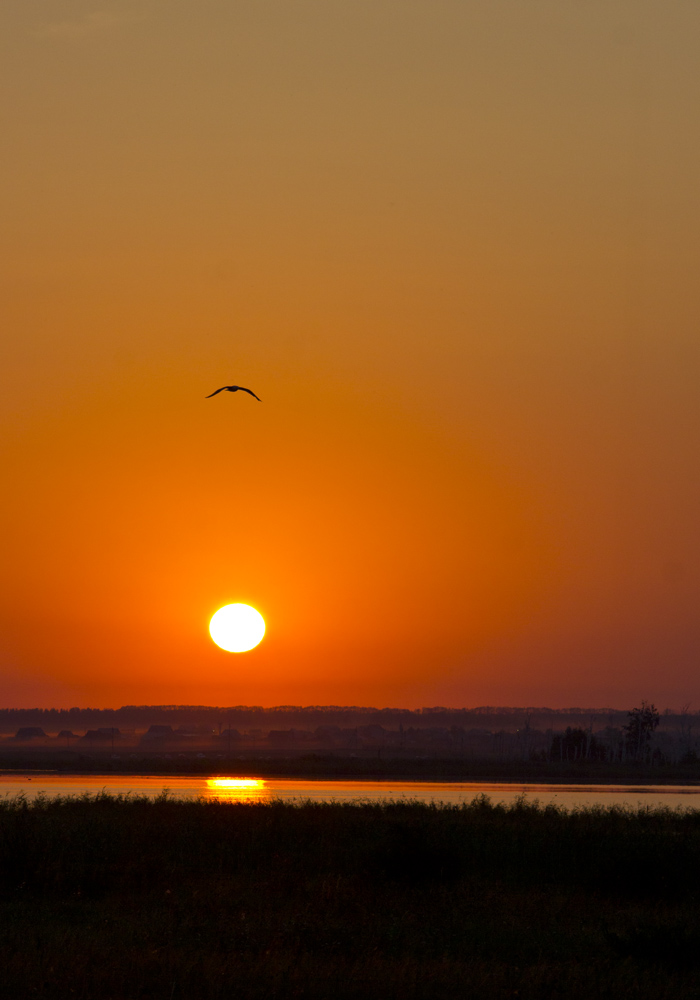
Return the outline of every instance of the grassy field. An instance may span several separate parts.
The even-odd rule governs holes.
[[[401,803],[378,805],[258,805],[100,798],[27,803],[17,799],[0,804],[0,974],[4,996],[92,1000],[212,998],[406,998],[428,1000],[447,998],[669,998],[700,997],[700,813],[589,811],[571,814],[522,804],[509,808],[491,806],[486,799],[455,809]]]

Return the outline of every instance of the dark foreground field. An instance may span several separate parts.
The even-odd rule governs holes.
[[[679,998],[700,996],[700,814],[597,812],[568,814],[523,804],[507,810],[484,801],[456,809],[418,805],[264,805],[99,799],[0,804],[0,992],[9,997],[83,998],[87,1000],[214,998],[480,998]]]

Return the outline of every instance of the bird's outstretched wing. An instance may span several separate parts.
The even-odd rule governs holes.
[[[251,390],[244,387],[242,387],[238,386],[237,389],[244,391],[250,394],[259,401],[261,401],[259,397]]]
[[[210,398],[214,396],[224,390],[230,388],[227,386],[225,386],[218,389],[214,392],[206,397],[204,398]]]

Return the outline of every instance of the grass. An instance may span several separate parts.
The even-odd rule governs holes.
[[[493,806],[484,797],[467,806],[442,808],[414,803],[261,805],[101,797],[0,803],[0,975],[7,996],[102,1000],[207,998],[400,998],[428,1000],[457,997],[500,998],[679,998],[700,996],[700,813],[617,809],[568,812],[521,803],[511,807]]]

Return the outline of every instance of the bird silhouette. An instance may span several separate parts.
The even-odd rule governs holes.
[[[259,401],[261,401],[253,391],[247,388],[234,385],[229,386],[224,386],[218,389],[214,392],[205,398],[210,398],[223,391],[235,392],[240,390],[248,393],[252,396]]]

